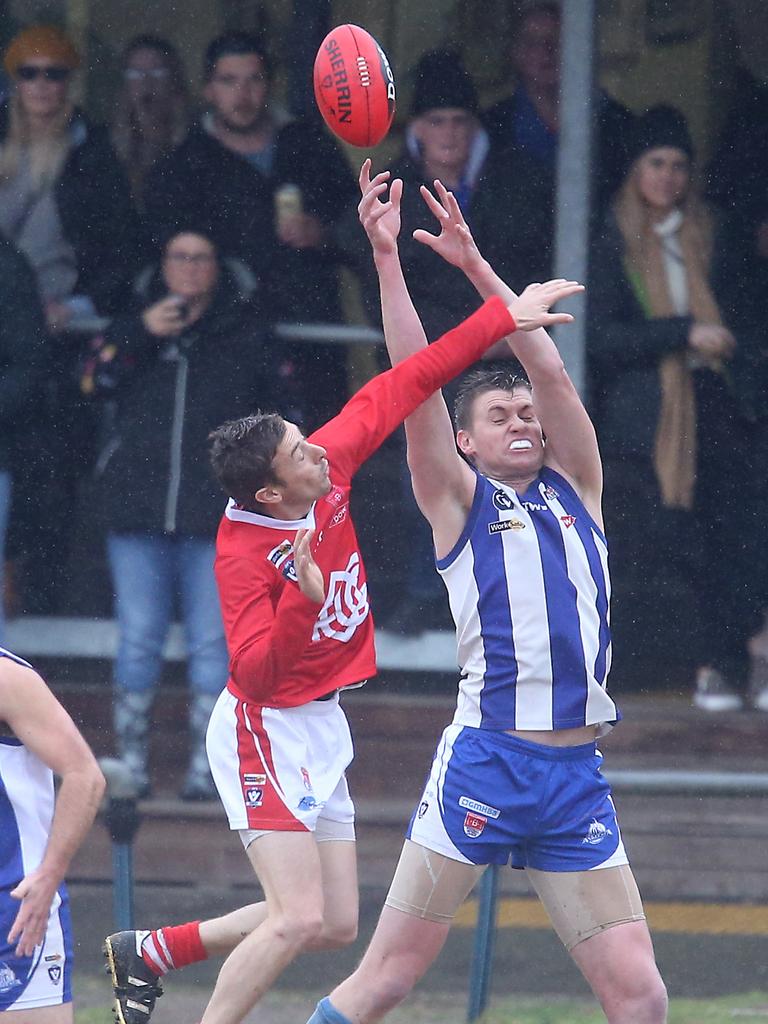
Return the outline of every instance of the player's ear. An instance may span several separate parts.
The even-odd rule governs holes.
[[[474,453],[474,446],[470,437],[466,430],[462,429],[457,431],[456,438],[456,442],[460,452],[466,457],[471,460]]]
[[[282,500],[282,493],[275,484],[267,484],[260,488],[254,495],[256,502],[260,504],[273,504]]]

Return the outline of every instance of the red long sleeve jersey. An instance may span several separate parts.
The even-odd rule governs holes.
[[[477,359],[495,342],[516,329],[513,320],[500,298],[492,298],[458,327],[388,371],[377,376],[356,393],[337,416],[309,438],[326,449],[332,486],[329,493],[316,501],[301,521],[282,521],[241,508],[230,501],[218,531],[215,568],[230,656],[229,690],[239,698],[261,706],[288,707],[303,704],[333,690],[365,680],[376,673],[373,622],[369,606],[365,571],[349,509],[350,487],[355,472],[397,426],[428,397]],[[293,545],[298,529],[313,528],[312,551],[326,583],[326,598],[321,608],[300,592],[293,562]]]

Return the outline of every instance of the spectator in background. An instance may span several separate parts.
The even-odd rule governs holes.
[[[515,76],[514,93],[492,106],[483,117],[493,139],[526,153],[536,162],[540,179],[553,190],[559,129],[560,57],[561,12],[559,3],[552,0],[533,0],[522,5],[510,53],[511,66]],[[629,110],[601,89],[595,97],[596,132],[594,166],[594,187],[593,204],[597,218],[623,179],[627,169],[627,141],[635,118]]]
[[[435,49],[422,55],[415,69],[413,95],[403,152],[392,166],[392,179],[402,178],[405,184],[401,205],[402,225],[400,255],[413,300],[431,342],[468,314],[476,305],[476,293],[464,275],[411,237],[415,229],[434,231],[434,217],[419,193],[419,185],[432,186],[436,177],[453,192],[483,252],[513,288],[522,290],[530,280],[546,280],[549,276],[551,223],[550,196],[540,182],[533,161],[523,153],[493,145],[478,118],[479,106],[475,84],[456,52]],[[400,510],[402,529],[407,538],[408,566],[401,600],[385,625],[396,631],[412,635],[437,626],[450,627],[444,588],[434,570],[434,557],[430,531],[414,501],[405,459],[401,459],[403,500]],[[360,229],[356,205],[347,212],[338,230],[346,255],[361,280],[367,313],[375,322],[380,318],[379,282],[370,259],[370,248],[364,232]],[[503,346],[502,357],[508,356],[508,346]]]
[[[14,461],[18,462],[18,440],[27,431],[35,410],[35,399],[39,402],[40,386],[48,356],[44,319],[34,276],[26,260],[9,242],[0,237],[0,646],[3,641],[4,619],[4,596],[5,536],[10,512]]]
[[[94,385],[105,373],[118,402],[116,424],[97,465],[120,635],[114,674],[114,724],[119,755],[129,765],[141,793],[149,793],[148,736],[151,707],[162,666],[162,651],[177,599],[185,630],[191,697],[189,703],[190,763],[181,796],[188,800],[215,798],[204,743],[209,714],[227,679],[228,660],[213,570],[215,531],[222,512],[222,500],[205,458],[208,433],[228,416],[242,415],[273,401],[270,352],[266,349],[259,313],[241,294],[231,266],[220,258],[214,241],[198,229],[173,234],[164,249],[162,261],[131,312],[115,318],[107,330]]]
[[[181,59],[171,43],[160,37],[145,34],[134,37],[126,46],[122,55],[122,84],[118,96],[116,112],[112,126],[112,142],[123,164],[137,202],[141,202],[147,173],[157,160],[179,145],[185,137],[190,122],[190,101]]]
[[[19,545],[35,563],[35,586],[29,590],[41,604],[36,610],[55,608],[58,588],[62,587],[68,521],[77,484],[87,461],[91,427],[75,386],[79,339],[72,331],[78,321],[115,312],[124,298],[127,283],[136,268],[139,228],[127,184],[105,129],[93,127],[70,101],[70,80],[81,59],[68,37],[55,26],[37,25],[18,33],[5,51],[3,64],[13,83],[13,93],[0,111],[0,232],[25,255],[33,270],[51,338],[45,397],[25,439],[26,451],[20,462],[14,505],[24,513],[13,517],[19,525]],[[57,516],[44,512],[38,499],[43,487]]]
[[[737,709],[742,703],[738,692],[745,642],[755,624],[738,565],[743,538],[732,529],[731,514],[741,498],[733,483],[743,469],[741,453],[746,450],[745,423],[740,419],[728,383],[736,342],[718,298],[718,270],[713,220],[700,200],[692,180],[693,147],[684,117],[671,107],[655,107],[638,120],[630,171],[613,203],[591,257],[589,297],[590,327],[588,332],[598,430],[606,477],[606,522],[615,580],[613,622],[617,640],[636,657],[665,657],[656,647],[660,631],[673,625],[677,650],[697,649],[699,666],[694,700],[698,707],[714,711]],[[693,615],[675,586],[675,574],[688,584],[687,601],[698,605]]]
[[[214,240],[244,260],[256,276],[273,319],[304,322],[341,320],[337,255],[331,243],[331,226],[357,192],[354,178],[339,148],[320,124],[284,119],[270,105],[272,68],[264,41],[245,32],[231,32],[212,41],[205,55],[204,96],[210,110],[191,130],[183,143],[151,171],[144,196],[149,229],[164,234],[187,221],[205,225]],[[309,425],[325,421],[345,399],[345,354],[341,346],[327,345],[297,345],[294,355],[297,376],[311,382]]]
[[[736,70],[736,88],[709,171],[707,196],[720,207],[727,219],[721,247],[727,263],[727,272],[723,274],[724,295],[740,342],[734,363],[734,375],[737,392],[751,419],[747,469],[750,485],[732,519],[732,529],[744,537],[746,546],[742,577],[752,593],[756,608],[768,610],[768,553],[763,536],[762,522],[768,495],[768,342],[765,325],[768,321],[768,119],[768,86],[742,68]],[[751,657],[749,689],[755,708],[768,712],[768,614],[763,625],[747,646]]]

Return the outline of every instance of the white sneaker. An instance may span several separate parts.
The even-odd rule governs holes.
[[[693,702],[696,707],[709,712],[720,712],[735,711],[741,709],[743,705],[743,700],[740,694],[731,689],[722,673],[712,667],[705,667],[698,670]],[[765,695],[768,703],[768,694]]]

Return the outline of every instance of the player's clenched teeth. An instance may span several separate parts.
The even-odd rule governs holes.
[[[521,450],[530,449],[533,447],[532,442],[528,439],[520,439],[512,442],[509,446],[510,450]]]

